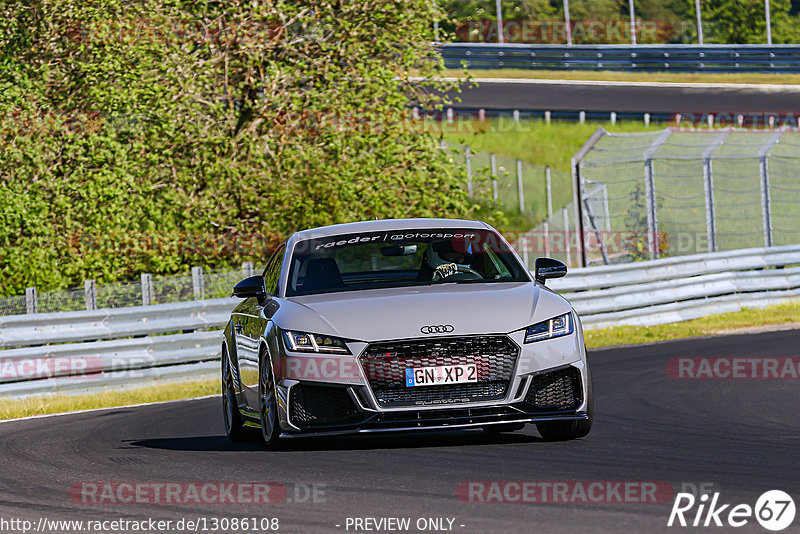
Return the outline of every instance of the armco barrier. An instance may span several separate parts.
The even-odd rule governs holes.
[[[164,380],[185,380],[218,377],[221,340],[219,329],[227,321],[236,299],[211,300],[104,310],[0,317],[0,346],[11,347],[0,351],[0,394],[18,397],[53,392],[75,393],[140,386]],[[571,270],[566,278],[548,282],[549,286],[570,300],[587,329],[625,324],[648,325],[686,320],[713,313],[736,311],[744,307],[759,307],[800,299],[800,244],[686,256],[643,262]]]
[[[793,73],[800,72],[800,45],[598,45],[447,43],[439,47],[447,68],[460,68],[463,63],[470,69],[488,69],[511,68],[537,70],[595,70],[628,71],[715,72],[760,72]]]
[[[0,317],[0,347],[9,347],[115,338],[215,327],[225,323],[238,299],[227,298],[175,303],[170,304],[84,311],[8,316]]]

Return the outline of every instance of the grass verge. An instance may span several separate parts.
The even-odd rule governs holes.
[[[614,133],[652,131],[664,129],[664,125],[652,125],[646,128],[641,122],[620,122],[613,126],[608,123],[577,123],[553,122],[549,124],[542,120],[525,120],[515,123],[509,118],[501,119],[497,118],[484,121],[457,121],[440,124],[446,141],[470,146],[474,151],[494,153],[505,161],[498,161],[501,177],[505,169],[507,175],[499,180],[507,186],[501,187],[500,201],[507,220],[499,229],[508,234],[528,231],[543,221],[547,215],[546,194],[544,173],[537,177],[527,172],[523,178],[525,184],[526,214],[519,213],[514,160],[518,159],[534,165],[547,166],[556,171],[552,176],[553,207],[557,210],[572,201],[572,185],[570,160],[600,125]],[[488,159],[485,155],[473,161],[473,174],[483,165],[488,166]],[[485,198],[490,198],[488,191]]]
[[[619,122],[613,126],[608,123],[589,122],[583,123],[552,122],[548,124],[542,120],[525,120],[515,123],[508,119],[494,119],[485,121],[470,121],[456,122],[448,127],[446,123],[442,125],[445,141],[456,143],[465,144],[478,151],[493,152],[499,155],[522,160],[532,164],[546,166],[570,173],[570,160],[600,125],[612,133],[655,131],[665,129],[663,124],[652,124],[647,128],[641,121]]]
[[[661,72],[647,73],[603,71],[546,71],[519,69],[507,69],[485,70],[476,69],[467,71],[474,78],[502,78],[579,80],[602,81],[661,82],[684,83],[726,83],[769,84],[787,85],[800,84],[800,74],[750,73],[673,73]],[[446,71],[445,76],[452,77],[462,77],[464,72],[456,68]]]
[[[119,391],[110,391],[85,395],[63,395],[39,396],[16,400],[5,398],[0,398],[0,420],[32,416],[102,408],[193,398],[219,393],[219,380],[206,380],[181,383],[171,383]]]
[[[712,315],[690,321],[645,327],[625,326],[585,331],[587,348],[646,343],[727,333],[738,329],[795,323],[800,323],[800,301],[758,309],[744,309],[738,312]],[[192,398],[218,393],[220,383],[216,380],[159,385],[151,387],[78,396],[59,395],[27,398],[22,400],[0,399],[0,419],[4,419],[137,404]]]

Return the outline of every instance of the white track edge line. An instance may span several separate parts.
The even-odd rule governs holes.
[[[172,403],[192,401],[219,397],[219,394],[208,395],[183,399],[177,399],[144,403],[98,408],[48,414],[43,414],[0,420],[0,424],[18,421],[73,415],[92,413],[96,412],[141,407],[162,405]]]

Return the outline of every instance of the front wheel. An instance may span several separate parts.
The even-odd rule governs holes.
[[[537,428],[542,438],[546,441],[563,441],[581,438],[587,436],[591,428],[591,419],[585,420],[560,422],[540,423],[537,424]]]
[[[226,432],[230,440],[234,442],[244,442],[249,440],[251,436],[248,428],[245,427],[238,408],[238,403],[226,351],[223,347],[222,356],[222,371],[221,373],[223,414]]]
[[[259,375],[260,420],[263,440],[267,447],[271,449],[278,449],[280,442],[280,428],[278,418],[278,409],[274,378],[270,358],[265,354],[261,359]]]

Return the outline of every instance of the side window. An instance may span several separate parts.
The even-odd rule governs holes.
[[[273,295],[278,295],[278,284],[285,253],[285,248],[282,244],[280,247],[272,257],[269,262],[265,270],[263,275],[265,282],[266,291]]]

